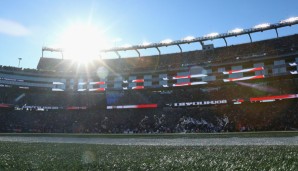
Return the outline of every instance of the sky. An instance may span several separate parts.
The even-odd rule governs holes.
[[[67,58],[71,58],[72,56],[93,55],[86,52],[95,48],[103,49],[111,47],[130,45],[137,45],[145,42],[150,43],[158,43],[165,39],[180,40],[188,36],[200,37],[213,32],[224,33],[236,28],[251,28],[257,24],[266,23],[277,23],[282,20],[292,17],[298,17],[298,0],[251,0],[247,1],[233,0],[210,0],[206,1],[192,0],[72,0],[28,0],[24,1],[16,0],[0,0],[0,65],[19,67],[19,62],[18,58],[22,58],[20,65],[23,68],[36,68],[39,60],[42,55],[42,47],[59,47],[68,48],[68,53]],[[267,32],[253,34],[252,37],[254,41],[276,37],[274,31],[265,31]],[[281,28],[279,31],[280,36],[290,35],[298,33],[298,26],[291,26],[293,27]],[[228,38],[228,45],[249,42],[248,36],[239,36],[236,38]],[[200,49],[200,45],[198,43],[189,45],[181,45],[184,51]],[[174,45],[173,47],[161,48],[162,53],[172,53],[180,50]],[[43,57],[61,58],[61,54],[53,52],[45,52]],[[149,55],[158,54],[154,48],[150,50],[141,50],[142,55]],[[136,52],[121,52],[121,56],[126,57],[133,56],[137,56]],[[223,40],[208,41],[217,47],[223,45]],[[115,57],[114,54],[104,54],[103,57]],[[75,50],[79,49],[84,50],[83,53]]]

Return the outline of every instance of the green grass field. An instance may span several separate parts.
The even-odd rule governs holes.
[[[187,170],[279,170],[298,170],[298,146],[268,146],[264,145],[260,146],[170,146],[131,146],[109,145],[74,144],[52,143],[28,143],[6,142],[0,142],[0,170],[95,170]],[[58,134],[58,136],[71,136],[88,138],[92,136],[109,138],[109,135],[79,135],[75,134],[71,135]],[[208,136],[204,134],[183,134],[183,138],[198,138]],[[250,133],[240,134],[238,133],[236,137],[242,136],[246,137],[253,136],[259,137],[264,133]],[[210,138],[221,137],[235,137],[235,133],[223,135],[215,134]],[[267,137],[282,137],[280,132],[266,133]],[[57,136],[57,134],[27,134],[25,136]],[[283,134],[284,137],[297,136],[297,133],[287,133]],[[180,135],[167,135],[173,139]],[[147,136],[137,135],[136,137],[151,138]],[[169,138],[164,135],[151,135],[154,136],[159,136]],[[9,135],[19,136],[23,134],[10,134]],[[125,138],[125,135],[120,135],[121,138]],[[110,135],[114,139],[116,135]],[[3,136],[9,134],[0,134]],[[128,135],[129,138],[134,135]]]

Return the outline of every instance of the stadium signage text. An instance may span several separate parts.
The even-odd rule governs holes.
[[[22,80],[11,78],[0,77],[0,80],[11,81],[20,82],[24,82],[24,80]]]
[[[174,107],[181,107],[196,106],[211,105],[223,104],[227,104],[227,100],[214,100],[210,101],[204,101],[188,102],[181,102],[177,103],[167,104],[167,106]]]
[[[16,105],[15,110],[28,110],[33,111],[31,110],[35,111],[39,111],[52,110],[56,110],[63,109],[62,107],[54,106],[31,106],[25,105],[21,107],[17,107]]]
[[[10,89],[11,85],[8,85],[0,84],[0,87],[9,87]]]

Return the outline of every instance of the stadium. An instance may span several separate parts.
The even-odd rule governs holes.
[[[38,64],[37,69],[23,69],[1,66],[1,108],[4,112],[1,116],[1,132],[54,133],[120,133],[193,132],[250,131],[261,131],[268,130],[272,131],[293,130],[297,129],[297,70],[298,57],[297,52],[298,35],[291,35],[283,37],[278,37],[278,29],[297,24],[297,17],[288,19],[276,24],[261,25],[250,29],[237,30],[222,34],[217,34],[185,40],[120,48],[106,49],[106,53],[116,52],[120,57],[116,59],[101,59],[85,65],[66,59],[41,57]],[[262,32],[271,29],[276,30],[276,38],[236,45],[228,46],[226,38],[245,34],[249,36],[256,32]],[[198,42],[202,45],[202,50],[187,52],[182,51],[181,44]],[[159,48],[163,46],[178,46],[182,52],[173,54],[161,54]],[[214,48],[213,44],[204,44],[204,41],[212,39],[224,39],[226,43],[225,47]],[[160,53],[155,56],[141,56],[139,49],[156,48]],[[121,58],[119,51],[136,50],[140,56],[132,58]],[[48,51],[63,53],[63,50],[43,47],[41,52]]]
[[[49,153],[53,143],[58,143],[59,148],[66,148],[67,145],[50,138],[81,136],[81,138],[104,138],[103,142],[94,140],[94,144],[104,144],[103,148],[97,151],[108,153],[102,149],[110,150],[118,159],[126,156],[119,156],[124,153],[134,153],[130,145],[136,145],[137,153],[147,150],[156,152],[151,155],[159,156],[146,163],[146,159],[142,158],[144,164],[133,163],[132,155],[129,162],[113,160],[112,164],[108,162],[111,158],[106,157],[104,163],[94,163],[95,152],[90,149],[100,147],[78,147],[79,143],[73,140],[63,140],[67,142],[76,144],[70,148],[83,148],[84,154],[79,160],[84,161],[82,165],[65,168],[83,170],[107,170],[128,169],[155,170],[181,169],[186,170],[193,168],[208,169],[218,169],[229,168],[233,170],[241,167],[232,167],[222,161],[217,165],[211,165],[199,163],[200,167],[195,165],[193,150],[199,150],[203,153],[222,153],[235,150],[233,145],[240,145],[234,139],[222,144],[217,142],[225,141],[223,136],[234,137],[243,136],[259,137],[266,136],[271,133],[261,131],[273,131],[272,136],[284,137],[289,133],[289,139],[278,140],[286,149],[281,146],[275,146],[263,147],[273,159],[276,151],[283,151],[286,156],[291,152],[293,158],[297,157],[297,144],[298,114],[298,34],[279,37],[279,29],[293,26],[298,24],[298,17],[293,17],[274,24],[262,24],[246,29],[233,30],[226,33],[215,33],[195,38],[142,45],[105,49],[101,53],[114,53],[119,58],[111,59],[104,59],[100,58],[89,63],[85,63],[63,58],[64,49],[46,47],[42,47],[42,56],[39,61],[36,69],[23,69],[18,67],[0,66],[0,129],[2,142],[12,141],[16,143],[13,148],[17,148],[16,140],[4,139],[10,136],[32,137],[51,137],[44,142],[51,142],[43,147]],[[162,151],[172,151],[177,145],[179,149],[183,148],[191,158],[178,156],[183,163],[170,165],[175,159],[170,152],[158,153]],[[269,30],[275,31],[277,37],[253,42],[252,34],[265,32]],[[247,36],[251,42],[234,45],[229,45],[228,37]],[[220,138],[213,143],[229,147],[203,147],[213,142],[205,139],[195,142],[201,136],[205,138]],[[249,146],[239,150],[241,156],[247,153],[257,154],[258,149]],[[192,51],[184,51],[181,45],[197,44],[202,47],[198,50]],[[178,53],[163,54],[160,49],[173,46],[179,49]],[[158,54],[151,56],[143,56],[140,50],[154,49]],[[121,52],[130,51],[136,52],[137,56],[122,59]],[[285,165],[285,170],[295,170],[298,166],[290,160]],[[205,43],[214,40],[223,40],[225,45],[220,47]],[[43,164],[31,165],[25,165],[30,169],[52,168]],[[61,58],[51,58],[44,56],[44,52],[48,52],[61,54]],[[154,165],[155,159],[164,164],[169,163],[163,169]],[[119,153],[110,145],[118,145],[125,151]],[[265,139],[272,142],[268,145],[281,145],[273,139]],[[28,142],[36,143],[43,142],[39,139],[30,141],[30,137]],[[1,163],[0,168],[14,168]],[[270,161],[266,164],[265,170],[270,168]],[[244,168],[257,169],[248,164]],[[256,142],[248,145],[257,145],[261,142]],[[108,139],[115,138],[119,143]],[[104,158],[104,154],[96,154]],[[187,138],[180,143],[181,138]],[[287,146],[291,141],[293,146]],[[169,147],[159,147],[167,144]],[[141,140],[149,138],[149,141]],[[168,153],[168,157],[163,156]]]

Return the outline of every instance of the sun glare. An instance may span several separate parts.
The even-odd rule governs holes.
[[[83,62],[86,62],[96,58],[99,58],[100,50],[105,48],[106,44],[107,44],[104,36],[102,31],[98,28],[92,25],[88,24],[83,24],[79,23],[81,24],[75,24],[65,29],[65,30],[62,34],[59,41],[59,46],[64,50],[64,54],[65,58],[71,59]]]

